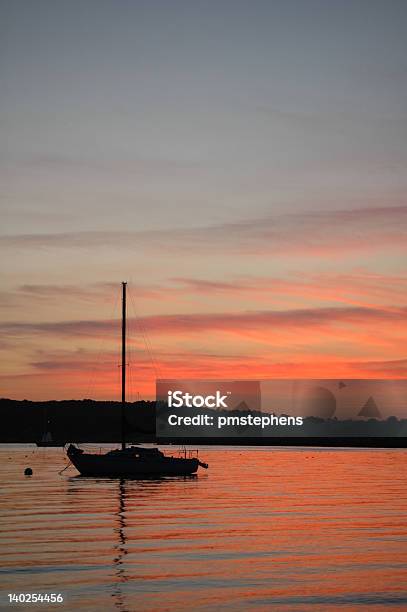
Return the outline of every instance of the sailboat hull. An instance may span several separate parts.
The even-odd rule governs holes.
[[[107,455],[85,454],[69,456],[72,463],[82,476],[107,477],[129,477],[152,476],[190,475],[197,472],[199,464],[198,458],[181,458],[165,457],[160,460],[145,459]]]

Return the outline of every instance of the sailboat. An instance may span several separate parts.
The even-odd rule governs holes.
[[[156,447],[148,448],[136,445],[126,446],[125,420],[126,390],[126,296],[127,283],[122,281],[122,310],[121,333],[121,416],[120,420],[121,426],[121,448],[102,454],[87,453],[73,444],[70,444],[67,450],[67,455],[71,462],[82,476],[123,477],[157,476],[180,475],[190,475],[196,473],[199,466],[207,470],[208,464],[202,462],[196,457],[186,457],[186,451],[184,457],[167,456]]]
[[[44,410],[44,430],[41,439],[36,441],[36,445],[39,447],[61,447],[65,446],[65,442],[60,439],[55,439],[52,433],[51,428],[51,419],[48,418],[48,409],[45,403]]]
[[[38,447],[53,447],[64,446],[65,443],[61,441],[55,440],[54,439],[52,435],[51,431],[47,430],[49,431],[44,432],[41,438],[41,440],[35,442]]]

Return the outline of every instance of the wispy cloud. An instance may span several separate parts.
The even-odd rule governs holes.
[[[407,378],[407,359],[401,359],[397,360],[390,360],[359,362],[355,363],[355,368],[357,368],[366,375],[375,375],[378,377],[384,377]]]
[[[371,250],[375,251],[381,247],[405,246],[407,226],[407,206],[384,206],[373,208],[363,208],[352,210],[322,211],[307,212],[287,215],[272,215],[258,219],[227,223],[199,228],[179,229],[136,232],[130,231],[98,231],[11,235],[0,237],[0,245],[4,247],[36,249],[41,248],[116,248],[129,249],[140,248],[167,251],[210,252],[249,254],[276,253],[319,255],[338,252],[345,253],[349,251]]]
[[[269,299],[278,295],[287,298],[291,296],[307,299],[322,301],[327,301],[365,306],[377,304],[402,303],[406,300],[407,292],[407,276],[390,274],[386,275],[363,271],[351,272],[345,273],[329,273],[290,275],[286,274],[284,278],[278,277],[236,277],[229,281],[221,281],[193,278],[176,277],[172,280],[187,292],[208,295],[217,295],[222,294],[238,296],[250,295],[252,300],[257,300],[265,295]]]
[[[407,276],[403,275],[374,273],[367,270],[358,271],[302,274],[287,274],[283,277],[239,276],[229,276],[229,280],[219,280],[215,278],[175,277],[158,282],[142,284],[132,282],[131,289],[137,300],[160,300],[164,306],[170,300],[181,303],[186,298],[199,300],[201,296],[226,301],[230,299],[250,297],[252,304],[269,303],[283,299],[285,304],[301,301],[310,302],[314,305],[326,302],[351,305],[390,308],[387,304],[402,304],[407,298]],[[119,283],[111,281],[85,284],[24,284],[9,290],[0,291],[0,306],[7,309],[26,306],[37,302],[41,304],[71,300],[77,303],[81,301],[91,302],[95,305],[112,300],[119,292]]]
[[[169,352],[158,352],[156,366],[145,356],[137,354],[136,363],[130,363],[129,372],[132,383],[129,388],[129,401],[135,400],[139,391],[145,397],[154,398],[157,367],[159,368],[159,377],[174,378],[204,378],[222,379],[250,378],[260,380],[280,378],[378,378],[405,379],[407,372],[407,360],[371,361],[353,361],[344,359],[310,356],[297,356],[296,360],[278,361],[266,356],[249,358],[245,355],[239,355]],[[115,355],[109,352],[98,355],[89,352],[68,351],[64,353],[43,352],[42,358],[29,364],[30,369],[22,373],[5,375],[0,373],[0,380],[3,396],[17,398],[29,397],[33,399],[59,399],[91,397],[102,399],[119,399],[120,383]]]
[[[54,300],[59,302],[63,299],[65,304],[68,299],[77,302],[82,300],[92,302],[96,304],[100,301],[111,301],[114,296],[119,294],[119,284],[116,282],[98,282],[85,285],[65,284],[67,285],[53,284],[26,284],[20,285],[11,290],[5,291],[0,291],[0,307],[7,308],[21,306],[26,308],[28,303],[32,304],[36,302],[43,303],[46,301]],[[161,285],[155,284],[140,284],[132,283],[132,289],[137,295],[137,299],[153,299],[161,297],[165,291],[172,292],[169,287],[165,288]]]
[[[150,333],[160,333],[173,334],[208,331],[215,330],[235,333],[240,330],[276,328],[286,327],[297,328],[312,326],[321,327],[337,323],[368,324],[381,322],[396,324],[405,322],[407,313],[407,307],[372,308],[354,307],[343,307],[341,308],[315,308],[275,311],[236,312],[159,315],[128,320],[135,326],[141,325]],[[35,334],[43,334],[65,336],[85,336],[94,337],[104,334],[117,333],[117,320],[85,320],[83,321],[34,322],[10,322],[0,324],[0,331],[6,336],[21,336]]]

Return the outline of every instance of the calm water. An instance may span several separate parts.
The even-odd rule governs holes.
[[[48,610],[174,610],[399,610],[407,608],[407,452],[403,450],[232,449],[218,448],[201,449],[200,456],[211,464],[208,471],[190,479],[170,478],[154,481],[127,481],[79,478],[72,467],[59,476],[58,472],[67,463],[61,450],[0,446],[1,491],[0,554],[1,609]],[[7,592],[46,592],[63,592],[65,605],[6,605]],[[23,468],[29,465],[35,470],[32,477],[23,476]]]

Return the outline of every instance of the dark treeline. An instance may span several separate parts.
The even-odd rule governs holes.
[[[238,427],[227,433],[214,430],[201,437],[195,428],[193,436],[190,428],[176,428],[178,436],[168,437],[168,429],[166,435],[160,437],[160,422],[164,423],[168,414],[168,406],[162,406],[158,416],[159,430],[156,437],[156,403],[151,401],[140,401],[135,403],[128,402],[125,407],[126,442],[153,442],[185,444],[274,445],[381,447],[406,447],[407,433],[407,420],[391,417],[383,421],[372,419],[362,421],[323,419],[312,417],[306,418],[301,432],[290,427],[281,428],[274,437],[268,437],[267,433]],[[53,440],[63,444],[68,442],[109,443],[119,442],[121,438],[120,425],[121,403],[112,401],[72,400],[37,402],[0,399],[1,428],[0,443],[25,443],[40,442],[44,435],[49,431]],[[242,415],[250,412],[234,410],[215,414]],[[210,410],[200,410],[200,412],[214,413]],[[189,409],[188,414],[194,414],[194,409]]]
[[[0,399],[1,429],[0,442],[35,442],[40,441],[46,432],[50,432],[54,440],[65,442],[114,442],[120,440],[120,420],[121,406],[120,402],[115,402],[87,400],[72,400],[37,402]],[[129,442],[136,441],[155,441],[155,402],[140,401],[132,403],[127,403],[125,408],[126,424],[126,433]]]

